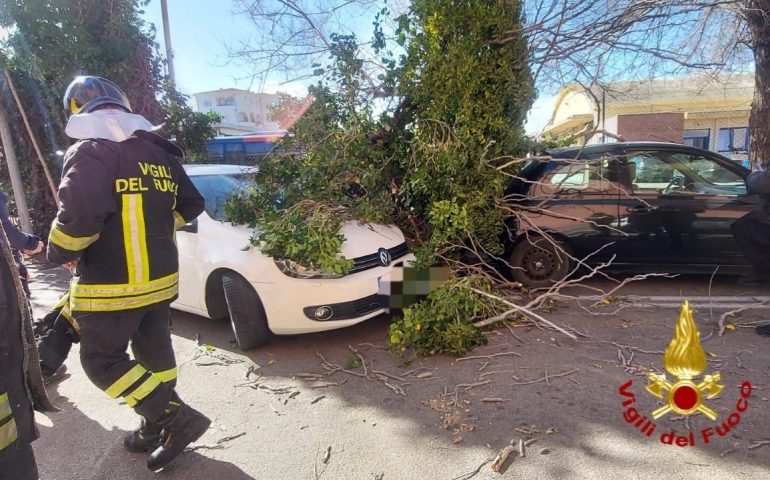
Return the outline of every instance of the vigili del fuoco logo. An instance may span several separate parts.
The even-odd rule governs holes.
[[[742,414],[747,410],[749,398],[752,392],[752,384],[747,380],[742,381],[734,410],[725,417],[709,405],[709,401],[722,392],[724,387],[720,373],[707,373],[700,378],[707,368],[706,355],[701,345],[700,336],[689,304],[686,300],[682,306],[674,336],[663,354],[663,368],[672,377],[670,381],[666,374],[649,373],[645,390],[655,398],[663,400],[664,404],[648,413],[651,419],[637,408],[635,395],[631,390],[634,381],[630,379],[617,390],[623,400],[623,417],[627,423],[633,425],[643,434],[652,438],[658,427],[654,421],[670,413],[686,416],[701,414],[711,421],[712,425],[702,428],[699,432],[689,431],[682,433],[672,430],[657,432],[659,441],[664,444],[683,447],[694,446],[699,443],[708,444],[714,436],[724,437],[740,423]]]

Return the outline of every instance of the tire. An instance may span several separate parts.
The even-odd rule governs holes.
[[[530,288],[538,288],[549,287],[566,278],[572,269],[567,247],[561,242],[553,238],[547,239],[541,236],[530,236],[521,239],[515,246],[511,252],[510,257],[511,272],[514,279],[518,282]]]
[[[233,273],[225,273],[222,278],[223,288],[231,325],[238,347],[245,351],[268,343],[270,339],[270,333],[264,308],[257,294],[249,283],[242,277]]]

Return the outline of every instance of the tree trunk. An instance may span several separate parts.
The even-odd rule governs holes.
[[[751,37],[751,42],[755,63],[755,90],[749,119],[750,141],[749,154],[752,165],[764,164],[770,160],[770,17],[770,0],[745,0],[745,14]]]
[[[6,109],[0,100],[0,140],[2,144],[6,162],[8,166],[9,175],[22,231],[29,233],[33,233],[32,223],[29,216],[23,184],[19,171],[14,148],[12,133],[9,124]]]

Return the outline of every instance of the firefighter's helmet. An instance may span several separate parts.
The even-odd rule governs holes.
[[[115,84],[108,79],[96,76],[77,76],[69,85],[66,90],[63,100],[65,110],[68,116],[81,113],[89,113],[100,107],[109,105],[126,111],[130,113],[132,112],[130,104],[128,99],[124,92]]]

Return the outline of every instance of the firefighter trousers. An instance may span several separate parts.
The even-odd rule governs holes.
[[[170,336],[170,307],[165,303],[142,308],[115,312],[74,312],[80,328],[80,359],[85,372],[94,384],[113,398],[123,397],[128,405],[148,420],[159,423],[164,422],[168,404],[178,405],[178,398],[174,391],[177,374],[175,359]],[[130,358],[127,352],[129,342],[134,358]]]
[[[38,471],[32,447],[30,444],[11,446],[0,461],[0,480],[39,480]]]

